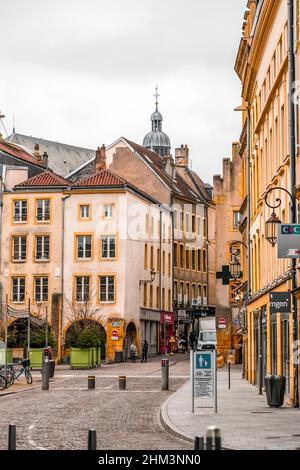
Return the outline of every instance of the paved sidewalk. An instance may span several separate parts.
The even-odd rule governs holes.
[[[257,388],[247,383],[242,377],[242,372],[240,366],[232,366],[231,383],[231,390],[228,390],[228,382],[227,367],[218,371],[218,412],[216,416],[211,408],[199,408],[199,406],[210,406],[212,400],[198,398],[195,402],[195,413],[191,413],[191,387],[189,382],[172,395],[163,405],[161,409],[161,419],[164,425],[168,430],[189,440],[194,440],[194,436],[204,436],[208,426],[215,425],[221,429],[224,448],[235,449],[278,449],[300,450],[300,410],[285,406],[279,409],[271,408],[267,406],[265,394],[259,397]]]

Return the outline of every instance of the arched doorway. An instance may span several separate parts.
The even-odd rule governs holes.
[[[95,320],[92,320],[87,323],[83,321],[76,321],[72,323],[68,328],[65,335],[65,356],[68,356],[67,352],[70,348],[75,347],[82,348],[97,347],[101,347],[101,359],[105,361],[106,355],[106,332],[103,326]]]
[[[125,355],[126,361],[130,354],[130,347],[132,343],[135,343],[139,351],[139,346],[137,343],[137,331],[134,323],[132,322],[130,322],[127,326],[126,330],[125,341]]]

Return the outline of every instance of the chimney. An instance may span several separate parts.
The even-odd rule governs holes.
[[[176,149],[175,148],[175,153],[176,167],[186,167],[188,166],[189,158],[189,149],[187,145],[181,145],[181,147]]]
[[[48,169],[48,162],[49,158],[47,152],[44,152],[41,158],[41,160]]]
[[[39,145],[37,142],[34,146],[34,150],[33,154],[36,159],[40,161],[42,161],[42,157],[40,152]]]
[[[102,144],[101,149],[99,146],[96,152],[96,172],[101,171],[106,169],[106,149],[104,144]]]

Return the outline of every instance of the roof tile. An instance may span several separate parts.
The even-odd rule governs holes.
[[[47,169],[46,171],[34,176],[23,182],[15,186],[18,187],[61,187],[70,186],[71,184],[69,181],[62,177],[48,170]]]

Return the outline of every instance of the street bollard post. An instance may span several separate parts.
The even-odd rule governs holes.
[[[94,429],[90,429],[88,433],[88,450],[97,450],[97,439],[96,430]]]
[[[228,361],[228,388],[230,391],[231,387],[231,363],[232,362]]]
[[[8,450],[16,450],[16,425],[9,425],[8,436]]]
[[[206,437],[206,450],[221,450],[221,433],[220,429],[214,426],[211,426],[207,428]]]
[[[169,360],[167,359],[162,359],[161,366],[161,374],[162,381],[161,386],[161,390],[169,390]]]
[[[95,376],[88,376],[88,390],[91,390],[95,389]]]
[[[119,376],[119,389],[122,390],[126,390],[126,376]]]
[[[49,380],[50,370],[49,357],[47,356],[45,356],[42,367],[42,390],[49,390]]]
[[[204,438],[202,437],[197,436],[195,437],[194,446],[194,450],[204,450],[205,448],[204,442]]]

